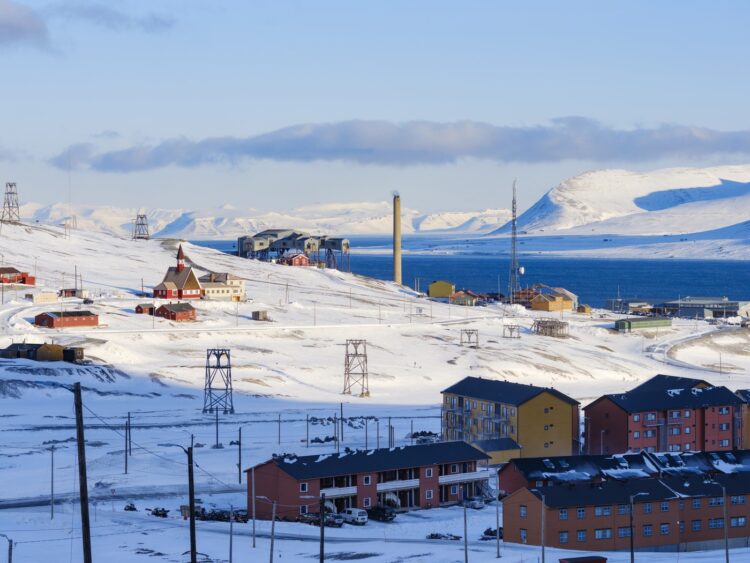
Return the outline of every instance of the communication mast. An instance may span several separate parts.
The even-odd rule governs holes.
[[[2,215],[0,215],[0,222],[7,223],[15,223],[20,222],[20,213],[16,182],[6,182]]]
[[[137,214],[136,220],[135,220],[132,238],[135,240],[147,240],[150,238],[149,231],[147,215],[143,214]]]
[[[213,413],[223,409],[223,414],[234,414],[233,401],[232,376],[231,370],[230,349],[207,349],[206,359],[203,413]]]
[[[512,213],[511,228],[511,250],[508,295],[508,302],[513,305],[515,294],[520,291],[520,276],[523,272],[523,269],[519,267],[517,257],[517,212],[516,189],[516,180],[514,180],[513,185]]]
[[[369,383],[366,340],[355,340],[351,339],[346,341],[345,369],[343,394],[352,394],[352,388],[358,385],[361,387],[360,397],[369,397]]]

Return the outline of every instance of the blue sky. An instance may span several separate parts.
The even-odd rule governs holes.
[[[750,51],[746,29],[750,8],[747,2],[612,2],[268,1],[126,1],[114,3],[0,0],[0,74],[3,78],[0,129],[0,179],[17,181],[22,200],[49,203],[67,199],[69,179],[74,202],[136,206],[197,207],[231,204],[269,210],[319,202],[379,200],[398,189],[406,205],[423,211],[507,207],[512,179],[518,177],[521,208],[570,175],[596,168],[620,167],[644,170],[666,166],[696,166],[750,162],[750,113],[746,111],[750,82],[746,69]]]

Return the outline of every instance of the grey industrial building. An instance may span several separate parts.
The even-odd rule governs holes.
[[[277,259],[289,253],[303,253],[312,260],[320,264],[325,263],[326,267],[343,270],[350,270],[349,260],[350,242],[345,238],[311,235],[305,232],[292,229],[268,229],[254,235],[238,237],[237,248],[238,256],[248,258],[266,261]]]

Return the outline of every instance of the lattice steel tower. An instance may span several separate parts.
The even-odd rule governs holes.
[[[514,303],[514,296],[520,289],[520,270],[517,258],[517,213],[516,190],[516,182],[514,179],[513,186],[512,213],[511,228],[511,250],[508,295],[508,300],[510,304]]]
[[[234,414],[230,349],[208,349],[206,356],[204,399],[203,413],[212,413],[216,410],[223,410],[224,414]]]
[[[147,240],[150,238],[149,231],[147,215],[143,214],[137,214],[137,216],[134,225],[132,238],[136,240]]]
[[[346,341],[345,369],[343,394],[352,394],[352,389],[356,386],[360,386],[361,391],[359,397],[370,397],[369,388],[368,366],[366,340],[355,340],[351,339]]]
[[[2,215],[0,215],[0,222],[5,222],[9,223],[20,222],[20,213],[16,182],[6,182]]]

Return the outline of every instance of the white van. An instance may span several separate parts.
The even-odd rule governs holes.
[[[368,517],[367,512],[363,509],[353,508],[349,508],[341,512],[345,522],[352,524],[359,525],[364,525],[368,522]]]

